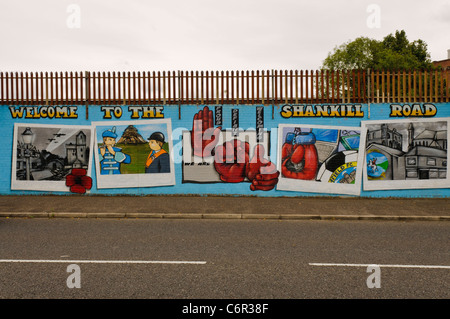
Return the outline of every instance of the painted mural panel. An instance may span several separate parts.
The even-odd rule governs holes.
[[[92,126],[52,125],[44,125],[28,123],[15,123],[14,127],[13,142],[11,184],[11,189],[22,190],[55,191],[61,191],[83,193],[92,188],[92,181],[90,177],[91,167],[91,152],[93,145]]]
[[[92,122],[95,129],[95,144],[96,148],[94,151],[96,168],[97,188],[143,187],[166,186],[175,184],[175,173],[173,157],[172,131],[170,118],[159,120],[126,121],[106,122]]]
[[[278,181],[279,174],[274,163],[270,159],[270,131],[264,130],[263,107],[255,107],[255,120],[256,128],[244,130],[239,124],[239,109],[235,108],[231,109],[230,125],[229,129],[223,129],[222,107],[217,107],[213,110],[206,105],[203,109],[194,114],[193,119],[192,130],[183,132],[183,151],[182,164],[183,183],[250,183],[249,187],[250,191],[268,191],[273,190]]]
[[[448,155],[448,130],[449,118],[438,118],[434,119],[420,119],[377,121],[363,121],[362,126],[365,136],[364,190],[402,189],[447,187],[450,185],[447,171]]]
[[[298,124],[280,124],[278,134],[278,168],[281,172],[280,180],[277,186],[277,190],[282,190],[302,192],[317,192],[343,194],[358,195],[361,189],[362,171],[362,154],[358,151],[361,147],[361,130],[357,127],[339,127]]]

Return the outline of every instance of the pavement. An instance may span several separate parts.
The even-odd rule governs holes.
[[[206,219],[260,219],[299,220],[319,219],[324,220],[403,220],[450,221],[450,198],[379,198],[333,197],[254,197],[232,196],[161,196],[157,195],[145,196],[136,196],[74,195],[10,195],[0,196],[0,218],[10,218],[14,217],[29,218],[151,218]]]

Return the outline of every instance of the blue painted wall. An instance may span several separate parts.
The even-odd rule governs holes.
[[[0,109],[0,115],[2,138],[0,157],[0,164],[2,168],[0,175],[0,195],[37,194],[51,194],[71,195],[67,192],[56,192],[17,190],[11,190],[12,160],[14,143],[13,138],[14,123],[30,123],[42,125],[89,125],[93,122],[104,122],[123,121],[132,122],[138,119],[132,119],[128,106],[120,106],[122,113],[120,118],[113,117],[104,119],[105,113],[98,105],[84,106],[76,106],[77,118],[39,118],[13,117],[9,106],[3,105]],[[153,187],[125,188],[97,189],[95,166],[93,164],[91,173],[93,184],[90,194],[116,195],[121,194],[140,195],[155,194],[238,195],[271,197],[276,196],[330,196],[330,194],[273,190],[269,191],[251,191],[247,182],[239,183],[216,183],[208,184],[182,183],[182,164],[178,160],[175,164],[175,185],[171,186]],[[351,126],[360,127],[361,121],[374,120],[390,120],[391,104],[362,104],[362,110],[365,116],[361,117],[300,117],[282,118],[281,113],[283,105],[269,106],[264,106],[264,129],[271,131],[270,152],[270,158],[275,164],[277,159],[278,139],[277,134],[278,124],[297,124],[339,126]],[[162,112],[165,119],[171,119],[174,150],[180,152],[179,143],[181,143],[181,137],[180,133],[184,130],[192,130],[193,116],[205,106],[184,105],[180,106],[165,105]],[[360,197],[450,197],[450,188],[432,189],[420,189],[398,190],[368,191],[361,190]],[[222,105],[223,113],[223,129],[231,129],[231,117],[232,109],[239,109],[239,126],[243,129],[254,129],[256,125],[256,108],[262,105]],[[432,118],[450,117],[450,104],[434,103],[437,112]],[[210,105],[210,109],[214,110],[214,105]],[[13,107],[19,110],[19,105]],[[88,109],[88,119],[86,113]]]

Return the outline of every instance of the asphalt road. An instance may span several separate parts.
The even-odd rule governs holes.
[[[17,299],[30,298],[138,298],[165,299],[169,298],[192,299],[214,298],[263,299],[291,298],[295,299],[350,298],[429,298],[448,299],[450,295],[450,229],[447,222],[351,221],[217,220],[111,219],[78,219],[2,218],[0,222],[0,297]],[[370,264],[380,265],[378,276],[369,281],[380,283],[380,288],[368,288],[369,277],[376,271],[367,272]],[[68,288],[68,277],[79,274],[78,281],[80,288]],[[70,264],[78,265],[79,271],[67,270]],[[430,268],[430,266],[445,266],[441,268]]]

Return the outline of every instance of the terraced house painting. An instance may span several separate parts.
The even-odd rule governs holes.
[[[425,119],[369,121],[363,121],[362,125],[366,143],[365,150],[364,190],[402,189],[450,187],[447,168],[448,158],[448,130],[449,118],[437,118],[435,119]]]
[[[171,132],[171,122],[169,118],[159,120],[128,121],[106,122],[93,122],[92,124],[95,128],[95,157],[97,184],[98,188],[146,187],[175,185],[175,177]]]
[[[67,192],[71,191],[69,180],[73,180],[74,172],[81,179],[84,175],[88,183],[74,187],[79,192],[88,191],[91,187],[91,181],[90,176],[92,159],[91,154],[93,143],[92,126],[54,125],[44,125],[28,123],[14,123],[12,162],[11,189],[16,190],[57,191]]]
[[[280,124],[278,132],[278,168],[281,173],[279,182],[276,190],[282,190],[304,192],[331,193],[340,194],[359,195],[361,190],[362,170],[362,155],[359,151],[362,143],[360,136],[361,129],[357,127],[339,127],[299,124],[295,125]]]

